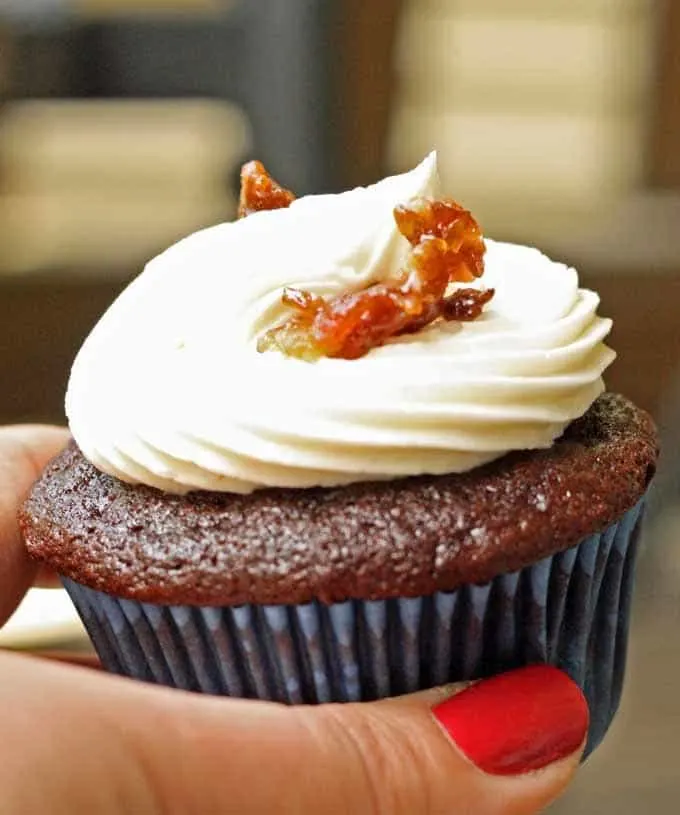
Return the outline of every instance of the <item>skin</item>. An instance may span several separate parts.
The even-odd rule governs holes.
[[[148,686],[88,669],[23,655],[0,653],[0,674],[3,691],[2,739],[0,743],[0,783],[4,812],[11,814],[95,812],[99,815],[138,812],[150,815],[189,813],[342,813],[367,814],[460,813],[516,815],[539,812],[563,791],[578,766],[581,751],[538,772],[512,777],[487,776],[466,759],[432,717],[431,708],[457,690],[446,688],[375,703],[292,708],[266,703],[215,698]],[[27,558],[17,527],[16,513],[27,491],[49,459],[63,446],[68,436],[61,429],[38,426],[0,427],[0,623],[6,620],[30,585],[52,580]]]

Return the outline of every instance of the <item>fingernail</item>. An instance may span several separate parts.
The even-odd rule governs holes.
[[[585,739],[589,722],[589,713],[586,701],[580,689],[565,673],[551,666],[537,665],[520,669],[479,682],[433,708],[433,715],[462,752],[484,772],[495,775],[516,775],[540,769],[575,752]]]

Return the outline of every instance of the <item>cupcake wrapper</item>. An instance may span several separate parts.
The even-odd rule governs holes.
[[[584,689],[591,711],[588,753],[602,740],[618,706],[623,683],[635,556],[643,507],[643,500],[613,525],[570,549],[514,573],[503,574],[484,586],[470,585],[424,597],[368,601],[354,600],[330,605],[314,602],[302,605],[246,605],[230,607],[165,606],[115,598],[64,578],[64,583],[81,616],[104,666],[110,671],[148,681],[199,692],[299,703],[339,702],[376,699],[460,680],[486,676],[525,664],[550,663],[562,668]]]

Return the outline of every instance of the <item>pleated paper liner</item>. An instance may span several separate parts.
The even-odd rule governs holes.
[[[572,548],[516,572],[503,575],[482,586],[466,585],[455,591],[414,598],[368,601],[354,600],[328,605],[317,602],[300,605],[246,605],[230,607],[166,606],[115,598],[67,579],[63,581],[80,614],[105,668],[115,673],[192,691],[295,703],[339,702],[377,699],[455,681],[481,677],[525,664],[550,663],[562,668],[584,689],[591,711],[588,753],[602,740],[618,707],[624,676],[634,565],[644,501],[640,502],[616,523]]]

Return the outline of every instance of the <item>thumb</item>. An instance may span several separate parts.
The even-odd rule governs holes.
[[[50,459],[64,447],[68,440],[68,433],[63,429],[51,426],[31,425],[0,427],[0,625],[8,618],[33,580],[37,567],[29,558],[19,532],[17,517],[19,508],[31,486]]]
[[[331,810],[331,799],[320,799],[332,812],[400,813],[470,813],[476,815],[496,813],[538,813],[562,793],[578,767],[586,739],[589,720],[588,706],[581,691],[565,673],[548,666],[532,666],[473,684],[463,690],[441,688],[397,699],[366,705],[329,706],[305,711],[313,730],[318,728],[317,745],[325,750],[325,757],[310,763],[318,774],[316,783],[329,790],[335,778],[337,798],[344,806]]]
[[[170,815],[189,812],[259,813],[349,813],[357,815],[432,813],[516,814],[538,812],[562,792],[578,764],[587,729],[588,712],[581,692],[564,674],[550,667],[528,668],[483,681],[452,696],[441,690],[375,703],[290,708],[268,703],[221,699],[161,689],[88,671],[6,656],[1,661],[7,715],[3,724],[5,750],[0,745],[0,782],[20,812],[41,811],[44,803],[51,812],[94,811],[104,814],[123,812],[154,812]],[[15,788],[24,764],[41,783]],[[54,808],[54,801],[63,801],[64,809]]]

